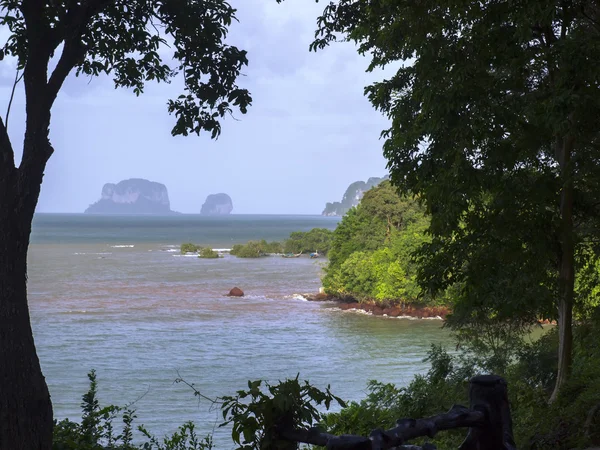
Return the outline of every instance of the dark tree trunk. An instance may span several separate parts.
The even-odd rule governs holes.
[[[561,389],[570,377],[572,366],[572,350],[573,345],[572,324],[574,293],[574,253],[573,220],[573,196],[574,184],[571,167],[571,155],[574,143],[572,138],[568,138],[557,143],[557,154],[561,170],[561,177],[563,185],[561,190],[560,205],[561,228],[560,233],[560,260],[558,286],[558,322],[559,336],[558,369],[556,384],[549,402],[555,401]]]
[[[42,166],[26,173],[9,165],[0,165],[0,228],[0,450],[50,450],[52,443],[53,416],[50,396],[39,362],[32,333],[27,298],[27,255],[33,215],[39,194],[43,170]]]
[[[56,34],[57,29],[50,25],[44,1],[37,0],[19,2],[24,21],[27,41],[26,59],[23,74],[26,102],[26,124],[21,165],[16,169],[12,147],[5,125],[0,117],[0,450],[52,450],[53,418],[51,400],[36,351],[30,321],[27,297],[27,257],[33,217],[40,193],[45,166],[53,151],[48,137],[52,106],[65,79],[76,63],[83,55],[84,50],[79,41],[81,36],[74,32],[83,30],[86,25],[85,20],[77,26],[71,25],[62,53],[52,74],[48,78],[48,64],[63,37]]]

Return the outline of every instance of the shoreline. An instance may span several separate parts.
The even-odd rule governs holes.
[[[317,302],[330,302],[336,304],[336,307],[343,311],[361,311],[376,316],[399,318],[420,319],[430,319],[445,320],[446,316],[451,312],[449,308],[441,306],[425,306],[403,305],[384,306],[376,304],[375,302],[361,303],[355,300],[344,299],[322,293],[312,294],[306,293],[300,295],[308,301]]]
[[[374,302],[361,303],[354,299],[342,298],[320,292],[316,294],[306,293],[300,294],[305,300],[313,302],[327,302],[334,303],[339,310],[344,311],[350,311],[363,312],[370,315],[386,317],[412,319],[426,319],[445,320],[447,315],[451,313],[450,308],[442,306],[391,305],[383,306],[379,305]],[[537,321],[539,325],[558,325],[555,320],[542,319]]]

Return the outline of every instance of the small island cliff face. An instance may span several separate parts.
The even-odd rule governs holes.
[[[383,181],[390,178],[386,176],[382,178],[374,177],[369,178],[366,182],[362,181],[357,181],[351,184],[346,191],[341,202],[327,202],[325,208],[321,214],[325,216],[343,216],[353,207],[357,206],[366,191],[378,185]]]
[[[233,205],[232,200],[229,195],[223,193],[214,194],[208,195],[204,203],[201,208],[200,215],[227,215],[231,213],[233,209]]]
[[[100,200],[89,206],[84,213],[93,214],[153,214],[157,215],[170,214],[175,214],[170,208],[170,203],[167,189],[165,185],[157,182],[153,182],[145,179],[135,179],[123,180],[116,184],[108,183],[103,186]]]

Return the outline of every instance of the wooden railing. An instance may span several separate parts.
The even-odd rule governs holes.
[[[277,432],[278,441],[283,444],[279,449],[296,449],[299,443],[321,446],[331,450],[381,450],[390,449],[413,450],[434,450],[435,446],[428,443],[421,446],[408,445],[407,441],[420,437],[432,437],[439,431],[461,428],[469,428],[467,437],[458,449],[463,450],[516,450],[512,430],[512,424],[505,380],[500,377],[492,375],[481,375],[471,379],[469,393],[470,407],[455,405],[446,413],[426,418],[416,419],[400,419],[394,428],[387,430],[376,429],[367,437],[352,435],[344,435],[338,436],[321,432],[317,429],[294,429],[280,428]]]

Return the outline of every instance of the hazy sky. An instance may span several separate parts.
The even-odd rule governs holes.
[[[172,210],[197,214],[208,193],[226,192],[233,198],[234,213],[319,214],[327,201],[337,201],[351,182],[386,173],[379,132],[387,125],[385,119],[373,109],[363,94],[363,87],[382,75],[365,73],[368,61],[358,55],[353,44],[337,44],[315,54],[308,51],[318,16],[325,4],[307,0],[289,0],[279,5],[273,0],[231,0],[240,22],[232,26],[229,41],[248,51],[249,63],[239,83],[250,90],[254,101],[247,115],[235,114],[240,121],[225,119],[222,136],[215,142],[207,136],[170,137],[173,121],[166,111],[166,101],[179,93],[181,85],[174,81],[171,85],[148,85],[145,95],[137,97],[127,90],[115,90],[110,78],[91,79],[70,77],[53,109],[51,135],[55,150],[47,168],[38,208],[39,212],[80,212],[98,199],[104,183],[137,177],[164,183],[168,189]],[[24,128],[23,93],[18,91],[10,116],[9,131],[16,151],[21,147]],[[15,71],[5,60],[0,65],[0,112],[3,117]]]

